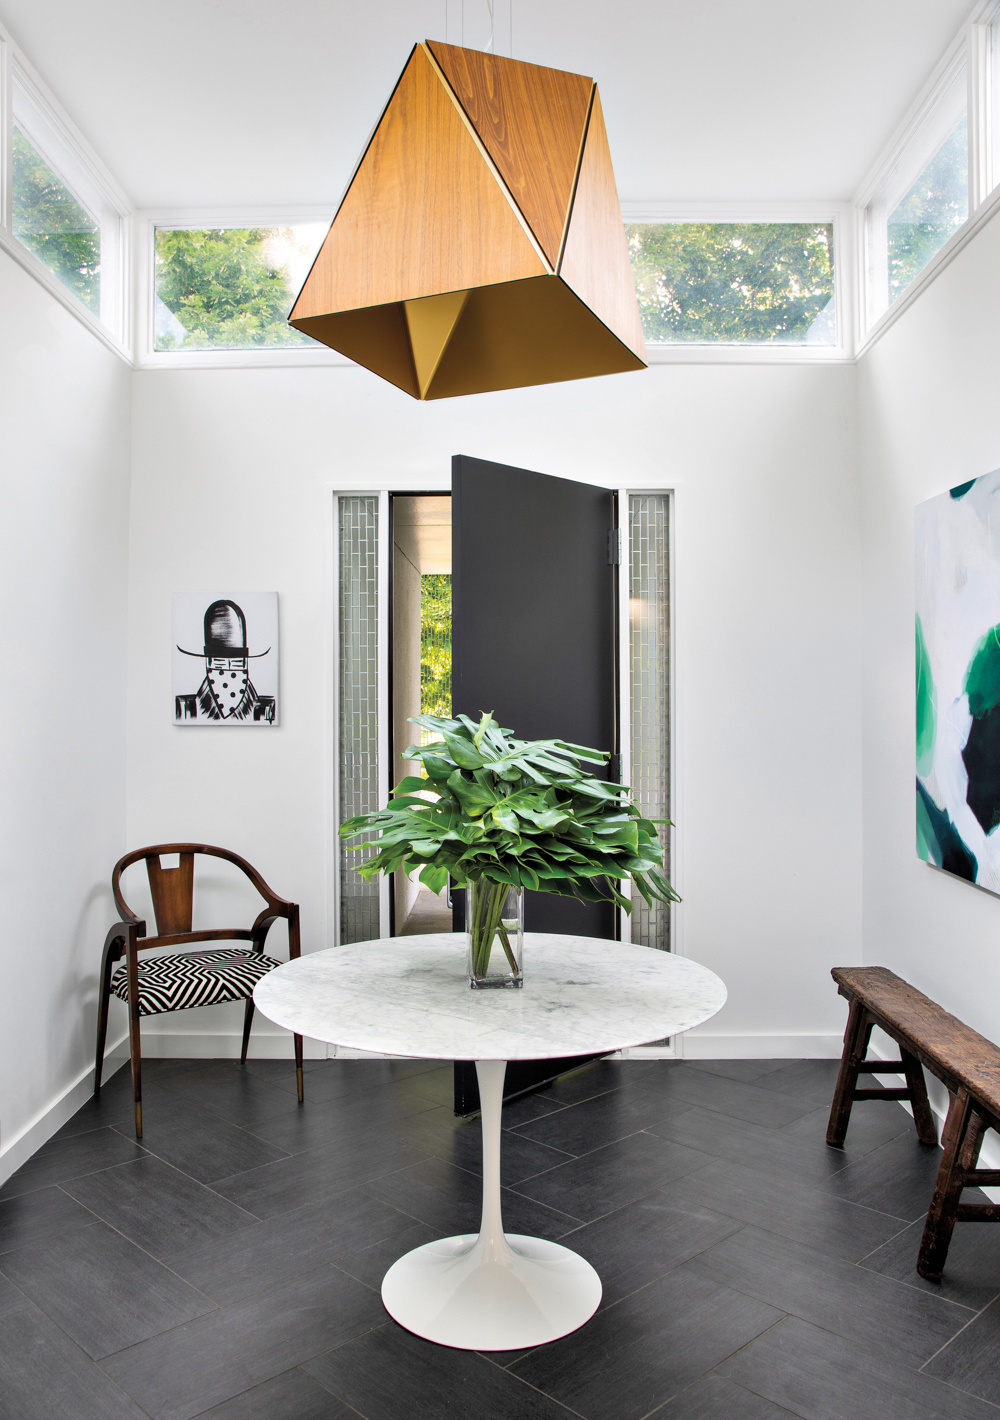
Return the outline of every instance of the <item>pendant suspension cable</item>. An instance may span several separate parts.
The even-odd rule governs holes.
[[[494,41],[494,8],[495,0],[485,0],[490,19],[490,33],[488,42],[486,46],[486,52],[492,53]]]

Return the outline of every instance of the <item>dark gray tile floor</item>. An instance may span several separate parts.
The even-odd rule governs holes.
[[[307,1069],[305,1106],[296,1105],[293,1069],[286,1062],[148,1061],[145,1068],[145,1139],[133,1140],[129,1075],[123,1071],[0,1190],[0,1420],[251,1420],[466,1420],[644,1420],[842,1420],[869,1413],[883,1420],[1000,1420],[1000,1228],[959,1223],[942,1285],[925,1283],[913,1268],[939,1154],[918,1144],[905,1111],[892,1104],[858,1104],[844,1151],[829,1150],[823,1139],[836,1062],[596,1062],[505,1109],[504,1208],[509,1229],[565,1241],[597,1266],[605,1285],[601,1309],[578,1333],[530,1352],[474,1354],[433,1346],[400,1329],[381,1308],[380,1279],[397,1256],[438,1236],[475,1229],[478,1220],[481,1155],[478,1121],[456,1121],[450,1113],[451,1067],[419,1062],[312,1062]]]

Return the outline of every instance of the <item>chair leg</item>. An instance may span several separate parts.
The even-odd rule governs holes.
[[[137,981],[130,981],[129,1002],[128,1000],[131,1070],[133,1087],[136,1139],[142,1139],[141,1069],[141,1049],[140,1020]]]
[[[242,1046],[241,1055],[241,1063],[245,1064],[246,1062],[248,1047],[255,1008],[253,997],[251,996],[246,999]]]
[[[109,1008],[110,986],[110,970],[106,969],[102,976],[100,987],[100,997],[96,1047],[94,1097],[98,1097],[100,1093],[103,1073],[103,1065],[106,1042]]]
[[[929,1281],[940,1281],[955,1223],[967,1172],[975,1167],[986,1126],[975,1110],[968,1092],[962,1089],[952,1098],[942,1137],[943,1156],[921,1243],[917,1266],[918,1273]]]
[[[304,1100],[303,1081],[303,1039],[302,1035],[295,1034],[294,1039],[298,1104],[302,1104]]]
[[[828,1144],[835,1147],[842,1147],[846,1137],[860,1065],[866,1057],[873,1023],[860,1003],[856,1000],[851,1002],[840,1069],[832,1103],[826,1138]]]
[[[920,1142],[929,1146],[936,1146],[938,1142],[937,1129],[928,1098],[923,1069],[918,1059],[901,1047],[900,1052],[904,1075],[911,1097],[911,1105],[914,1121]]]

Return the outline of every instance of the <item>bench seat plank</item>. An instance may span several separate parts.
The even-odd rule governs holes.
[[[916,1053],[932,1072],[953,1088],[952,1082],[967,1089],[994,1117],[1000,1119],[1000,1048],[944,1009],[889,969],[882,967],[834,968],[831,973],[844,995],[856,999],[876,1018],[878,1024],[894,1026],[893,1036],[902,1035],[908,1048]]]

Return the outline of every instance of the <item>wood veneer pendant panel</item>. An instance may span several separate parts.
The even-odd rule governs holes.
[[[599,93],[595,91],[576,191],[559,274],[601,321],[644,363],[645,347],[628,248],[621,214]]]
[[[538,66],[483,52],[430,41],[426,42],[554,269],[557,264],[585,129],[593,82],[589,77]]]
[[[415,49],[289,317],[293,324],[312,315],[380,305],[540,274],[544,268],[508,199],[491,174],[453,100],[421,47]]]
[[[644,350],[621,217],[596,90],[589,79],[429,43],[414,49],[358,167],[290,317],[290,324],[346,355],[418,399],[434,399],[644,368]],[[609,272],[588,270],[592,261],[611,263]],[[561,249],[564,273],[553,271]]]

